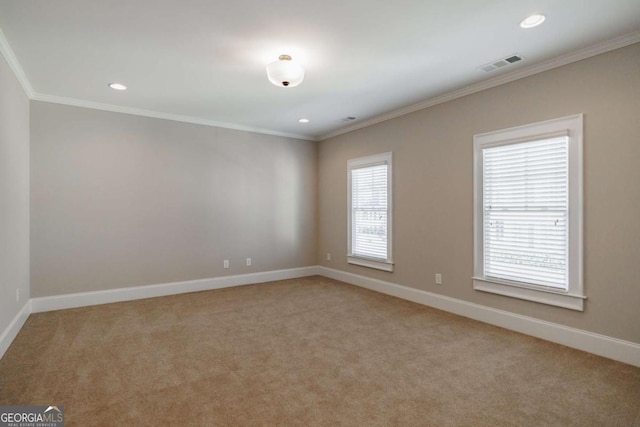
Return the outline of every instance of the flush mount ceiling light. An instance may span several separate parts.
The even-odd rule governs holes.
[[[298,85],[303,81],[304,75],[304,69],[288,55],[280,55],[278,60],[267,65],[267,75],[270,82],[277,86],[284,87],[294,87]]]
[[[128,88],[124,85],[119,83],[110,83],[108,86],[113,89],[116,90],[123,91],[127,89]]]
[[[520,24],[521,28],[532,28],[537,26],[541,24],[545,21],[546,17],[544,15],[538,14],[534,14],[522,20]]]
[[[298,122],[304,124],[309,123],[309,119],[303,118],[302,118],[298,120]]]

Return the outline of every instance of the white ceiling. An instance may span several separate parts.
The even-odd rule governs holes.
[[[316,139],[346,131],[412,105],[500,75],[527,68],[559,56],[624,36],[625,40],[640,41],[640,0],[325,0],[319,1],[295,0],[0,0],[0,27],[8,44],[0,40],[6,57],[15,54],[14,68],[21,67],[32,90],[32,98],[118,110],[268,133]],[[296,88],[280,88],[268,83],[264,66],[284,52],[303,62],[307,73],[304,82]],[[477,67],[515,53],[525,56],[524,61],[488,74]],[[525,31],[519,27],[520,20],[535,12],[547,15],[545,24]],[[123,82],[130,89],[120,93],[107,87],[109,82]],[[358,117],[352,124],[341,121],[348,116]],[[307,125],[297,123],[302,116],[311,120]]]

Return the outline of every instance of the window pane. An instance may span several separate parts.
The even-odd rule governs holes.
[[[351,202],[352,210],[352,255],[361,256],[385,260],[387,256],[387,219],[388,211],[387,200],[387,164],[359,168],[351,170],[352,196]]]
[[[511,144],[483,149],[483,211],[484,233],[484,276],[567,290],[568,286],[568,136],[537,141]]]

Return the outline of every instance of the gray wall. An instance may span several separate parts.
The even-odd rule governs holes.
[[[315,265],[316,255],[317,144],[312,142],[33,101],[31,107],[31,290],[34,297],[162,283]],[[223,269],[223,259],[231,260],[231,268]],[[247,257],[253,258],[251,268],[244,265]]]
[[[30,297],[29,280],[29,100],[2,55],[0,55],[0,334],[3,332]],[[20,293],[20,301],[16,301],[16,288]]]
[[[640,43],[394,119],[321,142],[319,154],[319,264],[561,324],[640,343],[640,321],[638,315],[640,302]],[[584,178],[584,220],[586,310],[579,312],[472,290],[473,253],[472,138],[474,134],[570,115],[585,113]],[[395,272],[387,273],[347,264],[346,164],[348,159],[393,150],[394,158],[394,250]],[[443,286],[434,285],[434,273],[443,273]],[[326,252],[332,252],[332,261],[326,262]]]
[[[221,276],[319,264],[639,343],[640,329],[636,312],[640,306],[640,141],[640,43],[327,140],[319,144],[283,138],[37,102],[31,103],[31,292],[34,297]],[[578,113],[585,113],[585,287],[588,298],[584,313],[473,291],[472,286],[472,138],[474,134]],[[0,330],[4,330],[29,295],[29,103],[5,62],[0,60],[0,264]],[[346,160],[385,151],[394,151],[395,218],[394,245],[395,273],[386,273],[346,264]],[[444,274],[442,287],[432,283],[435,272]],[[231,269],[222,270],[222,259],[231,259]],[[21,288],[22,302],[15,303],[15,288]],[[244,266],[245,257],[253,258],[253,267]],[[332,252],[332,262],[325,261],[325,252]]]

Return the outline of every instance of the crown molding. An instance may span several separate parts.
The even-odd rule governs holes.
[[[262,134],[310,141],[314,141],[314,139],[304,135],[273,131],[271,130],[247,126],[238,125],[195,117],[161,112],[130,107],[121,106],[58,96],[36,93],[30,98],[35,101],[45,102],[112,112],[134,115],[167,120],[222,128]]]
[[[0,28],[0,51],[23,89],[28,98],[32,98],[34,93],[32,87],[23,70],[2,30]]]
[[[3,32],[0,28],[0,52],[7,62],[24,91],[27,96],[30,100],[46,102],[93,109],[174,121],[230,129],[274,136],[305,140],[310,141],[317,141],[317,139],[309,136],[275,131],[254,127],[238,125],[195,117],[160,112],[130,107],[121,106],[90,101],[37,93],[34,90]]]
[[[45,94],[35,92],[1,29],[0,30],[0,52],[4,57],[28,97],[32,100],[100,110],[174,121],[222,128],[310,141],[322,141],[395,118],[511,82],[591,57],[640,42],[640,31],[634,32],[539,63],[510,72],[434,97],[412,105],[383,114],[347,127],[343,128],[318,136],[313,136],[280,132],[259,128],[234,124],[201,118],[109,104]]]
[[[617,49],[640,42],[640,31],[636,31],[592,46],[581,49],[526,67],[446,93],[406,107],[401,108],[320,136],[318,140],[322,141],[379,123],[456,99],[540,73]]]

